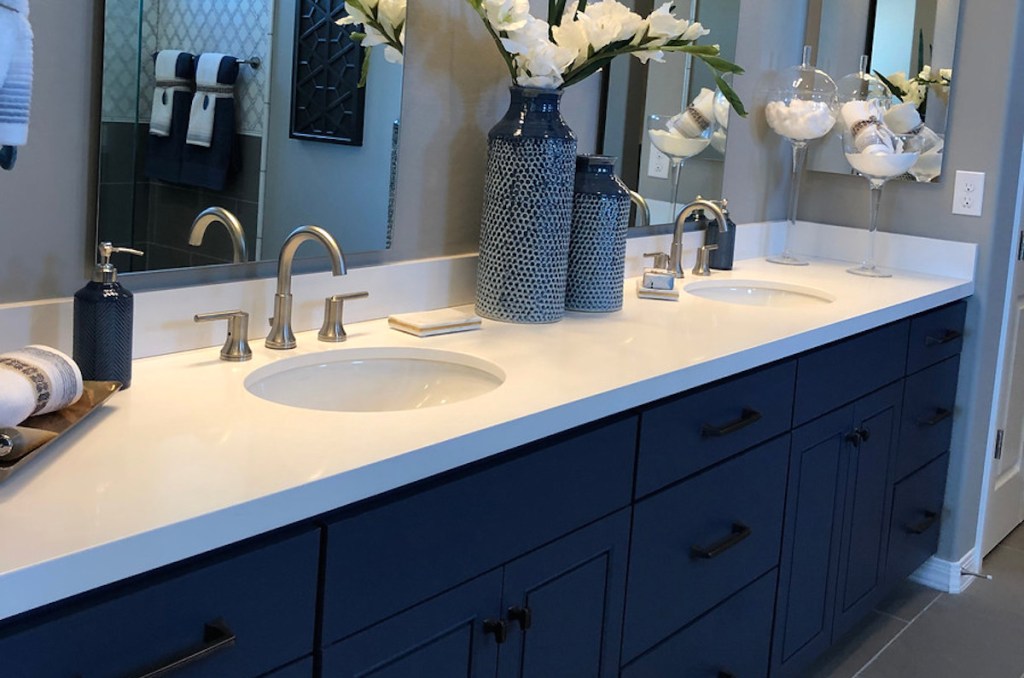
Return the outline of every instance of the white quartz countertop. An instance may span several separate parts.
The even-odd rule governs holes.
[[[345,345],[320,344],[313,333],[299,334],[297,350],[274,352],[253,341],[254,360],[239,365],[219,361],[216,347],[136,361],[132,389],[114,396],[108,405],[0,487],[0,619],[349,504],[526,443],[971,295],[974,284],[969,280],[900,272],[886,280],[847,275],[845,263],[817,259],[808,267],[782,267],[754,259],[738,262],[733,272],[715,272],[711,279],[774,280],[819,288],[835,295],[835,302],[781,309],[737,305],[701,299],[682,291],[679,302],[636,299],[635,279],[627,280],[624,310],[611,314],[570,314],[558,324],[533,326],[484,321],[483,330],[422,339],[387,329],[386,319],[352,324]],[[496,364],[507,374],[503,386],[477,398],[440,407],[388,413],[342,413],[296,409],[264,401],[247,392],[242,382],[254,369],[301,354],[371,347],[416,347],[462,352]]]

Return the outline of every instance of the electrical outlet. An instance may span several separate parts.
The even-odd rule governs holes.
[[[952,212],[954,214],[970,216],[982,216],[985,174],[981,172],[957,171],[956,174]]]
[[[648,175],[653,178],[669,179],[669,174],[670,162],[669,157],[651,145],[649,160]]]

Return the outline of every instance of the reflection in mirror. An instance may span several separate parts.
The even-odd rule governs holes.
[[[956,44],[960,0],[809,0],[806,43],[815,46],[818,67],[837,79],[857,70],[860,57],[866,54],[869,59],[869,71],[887,80],[895,105],[904,104],[900,110],[902,121],[917,128],[918,118],[925,127],[919,132],[934,140],[907,177],[923,183],[939,181],[945,137],[947,112]],[[851,170],[843,155],[840,135],[834,134],[809,148],[807,165],[809,169],[826,172],[849,174]],[[885,122],[894,125],[890,115]]]
[[[274,260],[288,233],[301,224],[318,224],[331,232],[346,253],[387,249],[390,245],[403,74],[401,65],[386,61],[382,49],[361,49],[348,36],[360,27],[335,25],[345,15],[343,0],[217,0],[105,0],[100,172],[97,239],[145,250],[146,257],[115,262],[123,273],[236,263],[244,250],[246,261]],[[217,206],[233,214],[204,224],[202,237],[189,237],[193,222],[206,208]],[[369,60],[365,83],[360,84],[364,58]],[[319,256],[312,247],[299,256]],[[241,224],[242,242],[232,236]]]
[[[668,53],[663,63],[652,61],[642,64],[636,60],[614,60],[606,73],[606,80],[601,152],[618,157],[617,172],[627,186],[642,195],[649,204],[652,225],[674,222],[673,203],[684,204],[699,196],[721,198],[729,112],[728,103],[714,96],[716,87],[710,70],[694,66],[692,56]],[[676,5],[676,16],[685,16],[689,4],[689,18],[714,28],[706,40],[720,45],[722,58],[735,62],[740,0],[690,0]],[[676,118],[676,123],[664,129],[648,129],[652,115],[667,116],[666,121],[686,110],[691,103],[713,128],[710,134],[687,133],[692,120]],[[696,154],[681,160],[677,195],[672,160],[656,149],[652,155],[652,139],[667,141],[659,145],[666,151],[685,146],[686,152],[675,157],[682,158],[692,152]],[[634,10],[644,15],[655,9],[656,0],[635,0]],[[707,136],[698,149],[691,141],[700,136]],[[633,225],[642,224],[643,218],[634,218]],[[673,145],[673,139],[682,143]]]

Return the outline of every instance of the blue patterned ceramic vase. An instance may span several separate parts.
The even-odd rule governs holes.
[[[581,156],[577,158],[566,297],[566,308],[573,311],[610,312],[621,309],[623,300],[623,287],[626,238],[631,202],[629,194],[614,173],[614,158],[610,156]]]
[[[490,319],[519,323],[550,323],[564,317],[567,267],[573,202],[574,173],[577,142],[575,136],[562,118],[559,109],[561,91],[512,86],[510,106],[505,116],[489,133],[489,148],[480,244],[476,304],[476,313]]]

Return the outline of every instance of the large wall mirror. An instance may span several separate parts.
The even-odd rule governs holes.
[[[924,124],[944,141],[947,128],[947,111],[950,89],[956,78],[952,69],[956,50],[960,0],[809,0],[806,42],[815,48],[817,66],[838,80],[845,75],[857,71],[861,55],[869,56],[869,71],[879,73],[903,93],[902,100],[914,103]],[[847,174],[852,171],[843,156],[841,141],[836,134],[809,146],[807,167],[818,171]],[[911,172],[919,182],[937,182],[941,180],[942,159],[940,150],[937,157],[921,157],[922,168],[929,162],[934,171]]]
[[[645,65],[634,59],[620,59],[613,61],[605,77],[604,114],[600,147],[601,152],[618,158],[617,171],[628,187],[643,196],[650,206],[652,225],[674,222],[672,210],[674,185],[671,161],[652,147],[647,118],[652,115],[675,116],[699,99],[702,103],[716,88],[710,71],[686,55],[668,53],[663,63],[651,61]],[[713,107],[710,122],[717,128],[710,142],[698,154],[684,160],[681,168],[677,199],[679,206],[699,196],[710,198],[722,198],[725,153],[730,112],[724,98],[719,98]],[[735,62],[741,0],[686,0],[676,5],[675,15],[701,22],[713,32],[701,41],[719,44],[723,58]],[[634,9],[645,16],[656,7],[655,0],[637,0]]]
[[[97,239],[144,250],[145,257],[117,260],[119,270],[136,272],[240,263],[241,258],[226,229],[210,226],[200,246],[188,244],[193,219],[204,209],[216,205],[235,213],[244,230],[245,262],[274,260],[289,231],[301,224],[317,224],[331,231],[346,253],[382,250],[390,247],[403,76],[402,65],[387,62],[381,49],[365,50],[350,40],[351,28],[334,23],[344,15],[343,0],[105,0],[100,170]],[[321,254],[311,247],[308,256]]]

